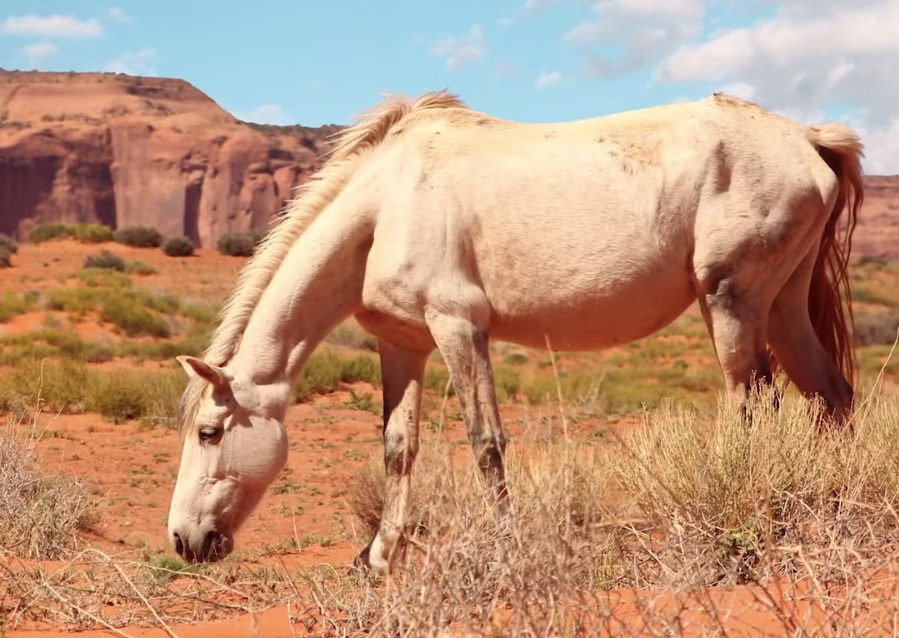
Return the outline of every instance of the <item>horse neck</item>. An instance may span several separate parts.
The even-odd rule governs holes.
[[[285,383],[292,387],[313,350],[333,328],[357,310],[360,304],[365,265],[371,232],[359,215],[346,215],[340,217],[333,204],[311,224],[289,250],[261,297],[249,320],[240,343],[229,364],[231,369],[259,385]]]

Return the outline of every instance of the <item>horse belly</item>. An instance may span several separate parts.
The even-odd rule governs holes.
[[[599,349],[627,343],[652,334],[670,323],[683,313],[696,298],[692,283],[686,271],[678,275],[662,276],[656,279],[637,279],[612,286],[605,286],[599,283],[593,288],[543,294],[489,296],[492,309],[490,334],[493,338],[533,347],[545,347],[547,338],[553,350],[580,350]]]

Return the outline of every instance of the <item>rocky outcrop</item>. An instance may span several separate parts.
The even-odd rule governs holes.
[[[181,80],[107,74],[0,72],[0,232],[21,237],[34,225],[54,221],[101,222],[114,228],[134,224],[152,225],[166,235],[185,234],[201,247],[213,246],[221,233],[264,227],[319,164],[327,136],[340,129],[334,125],[320,128],[259,126],[238,121],[195,87]]]
[[[35,224],[53,221],[101,222],[114,228],[134,224],[152,225],[166,235],[185,234],[201,247],[211,247],[224,232],[264,227],[318,166],[328,136],[341,129],[337,126],[320,127],[253,125],[238,121],[197,88],[182,80],[128,76],[119,74],[16,72],[0,72],[0,232],[21,237]],[[868,176],[866,198],[852,253],[899,260],[899,177]]]

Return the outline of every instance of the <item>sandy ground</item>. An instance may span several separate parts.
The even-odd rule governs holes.
[[[288,565],[305,566],[325,563],[346,568],[369,538],[354,528],[345,497],[348,482],[362,465],[382,456],[379,415],[346,406],[350,393],[342,391],[290,408],[286,422],[290,443],[289,463],[237,538],[238,553],[230,559],[263,564],[274,556]],[[181,451],[176,433],[165,428],[145,429],[134,422],[113,424],[94,414],[52,416],[44,413],[40,422],[55,434],[42,440],[38,448],[42,464],[64,474],[81,477],[98,497],[98,522],[82,541],[111,555],[134,558],[147,551],[172,554],[166,538],[166,518]],[[180,297],[219,302],[227,295],[244,260],[203,251],[195,258],[171,259],[156,251],[106,245],[125,258],[151,262],[159,274],[133,278],[141,287],[174,293]],[[40,290],[60,285],[59,275],[77,271],[85,255],[99,250],[67,241],[24,247],[15,258],[15,268],[0,274],[5,291]],[[781,623],[755,590],[736,588],[712,593],[731,614],[725,621],[734,635],[777,635]],[[199,626],[171,627],[178,636],[292,636],[302,633],[290,624],[286,607],[278,607],[252,617]],[[613,419],[579,418],[571,434],[581,438],[604,428],[623,429],[639,425],[636,418]],[[640,622],[637,599],[659,593],[611,592],[608,599],[620,618]],[[449,420],[444,435],[422,430],[422,438],[445,436],[455,443],[461,459],[471,459],[462,422]],[[520,407],[505,406],[502,416],[513,440],[533,418]],[[0,334],[16,334],[40,327],[42,313],[30,313],[0,326]],[[53,637],[73,634],[47,626],[0,631],[0,635]],[[712,620],[704,616],[700,600],[685,612],[696,632],[687,628],[683,635],[698,635]],[[131,636],[166,636],[166,631],[135,628],[121,630]],[[88,320],[76,330],[92,338],[105,329]],[[358,393],[371,392],[380,400],[380,393],[362,383],[353,389]],[[85,637],[117,635],[107,631],[79,632]]]

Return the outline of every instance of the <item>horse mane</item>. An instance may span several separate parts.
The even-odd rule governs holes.
[[[303,192],[289,202],[282,216],[266,235],[240,273],[235,288],[218,315],[219,323],[202,357],[206,362],[223,367],[234,355],[258,301],[293,244],[326,207],[330,204],[349,180],[360,157],[380,144],[397,125],[414,114],[439,110],[468,108],[457,96],[442,90],[422,94],[413,100],[400,96],[387,95],[379,104],[357,116],[357,122],[337,133],[331,151],[325,155],[325,162],[306,185]],[[177,428],[183,435],[187,425],[194,424],[197,409],[207,384],[192,376],[181,398]]]

